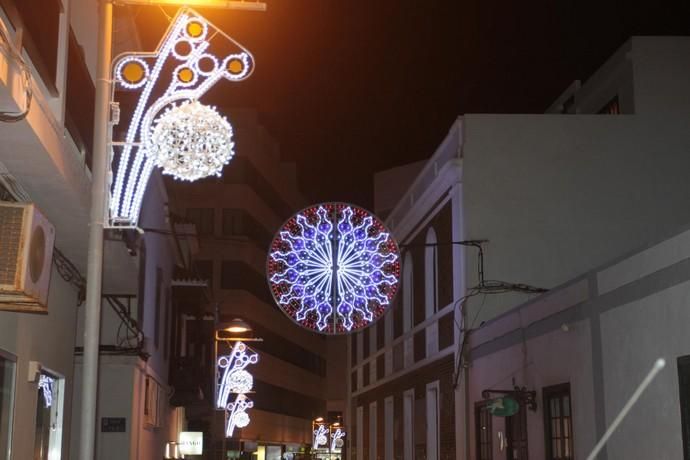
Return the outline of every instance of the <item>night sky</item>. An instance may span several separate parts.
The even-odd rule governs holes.
[[[257,69],[247,81],[232,85],[219,83],[205,100],[222,106],[257,108],[263,123],[279,143],[284,159],[297,161],[302,192],[313,201],[344,200],[371,207],[374,172],[429,157],[442,140],[456,117],[464,113],[541,113],[576,79],[585,79],[631,35],[690,35],[690,1],[676,2],[654,1],[490,0],[265,0],[269,7],[266,13],[199,9],[201,13],[253,53]],[[154,49],[176,8],[133,7],[146,49]]]

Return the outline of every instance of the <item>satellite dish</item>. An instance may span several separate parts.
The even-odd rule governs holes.
[[[498,416],[507,417],[514,415],[519,411],[520,406],[518,402],[514,398],[507,396],[496,398],[491,400],[487,403],[487,407],[490,414],[494,416]]]

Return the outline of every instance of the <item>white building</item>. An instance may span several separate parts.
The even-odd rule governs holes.
[[[462,334],[532,298],[539,289],[550,289],[635,248],[668,235],[690,220],[690,210],[680,204],[690,199],[690,188],[685,172],[690,165],[690,132],[687,127],[690,110],[690,39],[671,37],[632,38],[584,84],[576,83],[544,115],[464,115],[455,122],[450,132],[387,217],[387,222],[405,249],[400,301],[391,311],[393,326],[378,325],[351,340],[350,410],[358,428],[350,451],[357,459],[390,458],[476,458],[467,437],[472,433],[472,408],[464,403],[463,382],[467,374],[460,375],[460,355],[467,351]],[[433,365],[441,366],[445,355],[452,356],[452,395],[443,397],[444,372],[437,372],[441,393],[434,393]],[[442,318],[450,313],[453,344],[441,347]],[[445,213],[453,217],[441,236],[434,223]],[[481,261],[477,247],[456,244],[468,240],[483,240]],[[454,433],[452,446],[445,442],[449,425]],[[443,408],[455,404],[454,416],[444,415]],[[413,420],[423,416],[427,426],[415,427]],[[395,329],[396,313],[403,318],[402,327]],[[436,394],[441,394],[440,413],[435,407]],[[443,260],[450,260],[451,267],[439,268]],[[386,184],[377,185],[377,190],[386,190]]]

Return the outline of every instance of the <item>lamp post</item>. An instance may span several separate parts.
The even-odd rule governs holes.
[[[82,377],[81,433],[79,451],[79,460],[93,460],[97,419],[98,374],[103,260],[103,249],[106,187],[108,136],[111,86],[110,77],[110,68],[112,60],[113,12],[113,0],[99,0],[98,27],[98,49],[94,125],[94,146],[92,170],[91,205],[89,221],[89,235],[87,269],[87,279]],[[266,4],[258,1],[228,0],[117,0],[118,4],[200,6],[216,8],[261,11],[266,11]]]

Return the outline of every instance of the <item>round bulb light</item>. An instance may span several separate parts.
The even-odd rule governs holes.
[[[171,175],[178,179],[192,181],[212,175],[220,176],[222,169],[234,155],[233,130],[228,121],[213,108],[202,104],[197,101],[187,101],[179,105],[169,108],[155,120],[149,142],[146,148],[146,154],[154,160],[155,164],[163,169],[163,173]]]

